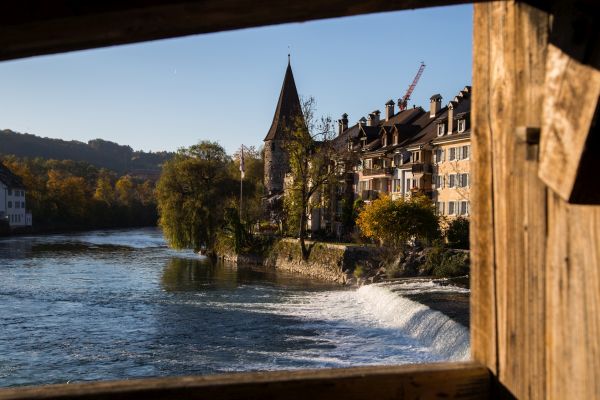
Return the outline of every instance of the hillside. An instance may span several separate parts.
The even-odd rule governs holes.
[[[120,173],[158,174],[161,164],[172,157],[174,153],[168,152],[151,152],[135,151],[129,146],[120,145],[116,143],[99,139],[92,140],[87,143],[76,141],[67,141],[59,139],[45,138],[30,134],[24,134],[8,130],[0,130],[0,155],[12,155],[31,158],[41,157],[47,159],[85,161],[98,167],[110,169]]]

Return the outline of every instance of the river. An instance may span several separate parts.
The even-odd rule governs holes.
[[[436,292],[468,294],[468,290],[448,285],[440,285],[431,280],[371,285],[357,288],[344,288],[311,281],[302,277],[255,268],[211,263],[191,252],[169,250],[157,228],[47,236],[22,236],[0,239],[0,387],[163,376],[223,373],[227,372],[413,363],[466,359],[469,352],[469,330],[440,313],[401,294]]]

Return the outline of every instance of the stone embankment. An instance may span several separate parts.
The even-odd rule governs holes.
[[[262,265],[279,270],[301,274],[315,279],[343,284],[355,284],[361,275],[354,271],[369,271],[375,269],[379,251],[375,246],[366,246],[324,243],[307,241],[307,245],[310,250],[308,261],[302,261],[300,244],[294,239],[282,239],[274,245],[266,257],[251,255],[220,254],[219,258],[231,262],[250,265]]]

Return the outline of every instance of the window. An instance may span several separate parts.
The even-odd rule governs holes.
[[[439,215],[443,215],[444,213],[444,202],[437,202],[436,205],[437,214]]]
[[[466,145],[462,147],[462,159],[469,159],[470,155],[470,146],[468,145]]]
[[[444,157],[444,150],[440,149],[436,149],[438,150],[435,150],[435,161],[436,163],[440,163],[444,161],[443,159]]]
[[[437,126],[437,135],[439,136],[443,136],[445,132],[445,124],[443,123],[439,123]]]
[[[456,159],[456,148],[450,148],[449,160],[452,161]]]
[[[450,215],[454,215],[455,213],[455,202],[450,201],[449,203],[448,201],[448,214]]]
[[[393,182],[393,192],[400,192],[401,190],[401,179],[394,179]]]
[[[449,186],[450,188],[454,188],[456,184],[456,178],[455,174],[450,174],[449,177]]]
[[[8,201],[7,206],[8,204],[8,208],[12,208],[12,201]]]
[[[439,175],[436,175],[435,177],[435,181],[436,189],[442,189],[443,187],[443,176]]]
[[[460,215],[467,215],[468,213],[468,202],[466,201],[461,201],[460,204]]]
[[[25,201],[21,202],[21,208],[25,209],[25,202],[23,202]]]
[[[466,174],[459,174],[459,186],[461,187],[465,187],[469,186],[469,174],[465,173]]]
[[[406,182],[406,190],[409,190],[411,187],[411,179],[407,179]]]
[[[466,120],[464,119],[459,119],[457,123],[457,129],[460,134],[466,130]]]
[[[414,158],[416,163],[417,162],[420,160],[420,152],[415,152],[414,154],[415,156]]]
[[[20,208],[21,203],[19,201],[15,201],[15,208],[18,209]]]
[[[12,189],[9,188],[8,191],[8,195],[12,195]]]

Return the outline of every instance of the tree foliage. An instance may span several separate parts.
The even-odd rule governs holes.
[[[26,158],[22,159],[15,156],[6,156],[1,160],[8,168],[21,177],[26,188],[26,208],[33,213],[34,226],[40,229],[78,229],[144,226],[156,224],[157,216],[153,182],[128,176],[120,177],[115,172],[98,168],[85,162],[68,160],[48,160],[41,158],[30,159]],[[122,192],[119,198],[115,195],[115,186],[118,181],[128,181],[129,190]],[[141,187],[144,191],[143,199],[138,193]]]
[[[289,158],[290,170],[285,185],[286,191],[284,203],[288,221],[296,225],[304,260],[308,259],[308,250],[305,244],[308,217],[312,208],[321,206],[324,189],[336,174],[332,161],[334,152],[331,142],[333,135],[333,128],[331,118],[327,117],[318,118],[315,116],[316,106],[314,98],[311,97],[302,101],[302,114],[287,132],[286,150]],[[294,226],[288,223],[288,227]]]
[[[417,196],[406,199],[393,200],[388,196],[383,196],[364,206],[357,219],[357,224],[364,236],[377,240],[382,244],[392,247],[402,247],[412,240],[429,242],[440,237],[438,221],[434,208],[430,200],[424,196]]]
[[[449,223],[448,228],[446,232],[446,236],[448,241],[448,245],[453,248],[460,249],[469,249],[469,220],[463,217],[459,217],[454,219]]]
[[[185,248],[213,250],[219,232],[226,230],[227,226],[237,231],[243,222],[233,218],[233,213],[239,213],[239,193],[240,181],[239,160],[232,159],[217,142],[202,141],[196,145],[180,150],[173,159],[164,164],[162,174],[157,185],[157,195],[159,214],[159,223],[170,246],[180,249]],[[262,181],[262,163],[259,159],[260,155],[256,150],[245,153],[246,176],[244,180],[244,203],[242,216],[256,218]]]

